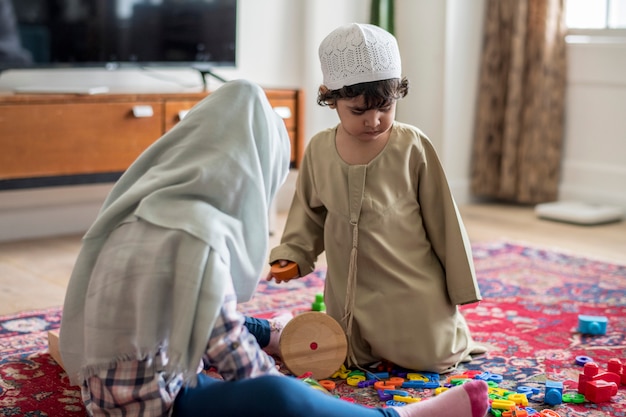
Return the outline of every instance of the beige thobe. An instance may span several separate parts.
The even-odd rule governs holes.
[[[388,142],[382,152],[366,165],[348,165],[338,155],[335,145],[336,128],[324,130],[312,138],[306,150],[299,174],[296,193],[289,212],[281,244],[270,252],[270,263],[283,258],[296,262],[302,275],[312,272],[319,253],[325,251],[328,265],[325,287],[325,301],[328,313],[341,323],[348,336],[350,349],[347,364],[361,366],[380,360],[387,360],[406,368],[423,371],[446,372],[470,358],[470,354],[485,351],[473,342],[465,320],[456,306],[481,300],[474,270],[469,241],[438,157],[429,139],[415,127],[395,122]]]

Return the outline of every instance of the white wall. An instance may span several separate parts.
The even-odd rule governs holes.
[[[397,119],[418,126],[432,141],[446,170],[447,177],[454,195],[460,204],[469,201],[469,178],[471,146],[482,36],[482,26],[485,0],[475,0],[471,2],[463,0],[434,1],[430,0],[397,0],[396,25],[403,63],[403,71],[410,81],[410,93],[398,106]]]
[[[403,71],[411,82],[411,92],[398,106],[398,120],[419,126],[430,137],[439,153],[457,201],[462,204],[471,200],[468,190],[473,122],[485,0],[396,0],[396,31],[403,59]],[[560,198],[619,205],[626,209],[626,118],[623,113],[626,108],[626,49],[623,44],[570,44],[568,48],[570,71],[566,114],[565,150]],[[304,88],[306,94],[305,133],[307,138],[319,130],[337,122],[336,113],[316,105],[315,98],[321,79],[316,49],[324,36],[339,24],[368,19],[369,2],[361,0],[239,0],[238,65],[236,69],[217,69],[216,73],[228,79],[247,78],[268,87]],[[100,185],[0,192],[0,240],[83,232],[93,220],[111,185]],[[0,76],[0,89],[10,89],[14,86],[40,84],[105,85],[114,90],[178,91],[182,89],[196,89],[201,85],[198,74],[190,70],[164,71],[171,81],[164,81],[149,73],[134,71],[66,70],[62,71],[25,71],[5,73]],[[295,175],[291,175],[278,201],[279,210],[285,209],[290,201]],[[220,86],[216,80],[210,80],[209,88]]]
[[[594,41],[585,38],[569,37],[567,53],[569,70],[568,74],[564,152],[559,198],[563,200],[572,200],[620,206],[626,210],[626,38],[599,38]]]

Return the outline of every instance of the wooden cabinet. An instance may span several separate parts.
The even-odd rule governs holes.
[[[108,181],[117,176],[127,168],[145,148],[176,124],[193,105],[205,97],[207,93],[169,93],[165,94],[116,94],[90,95],[14,94],[0,94],[0,189],[34,187]],[[266,93],[271,104],[284,120],[290,136],[292,148],[291,165],[297,168],[304,150],[303,113],[303,94],[301,90],[283,89],[265,89]]]

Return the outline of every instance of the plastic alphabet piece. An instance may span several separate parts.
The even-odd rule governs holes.
[[[390,385],[394,385],[396,387],[401,387],[405,381],[404,380],[403,378],[399,377],[391,377],[387,380]]]
[[[428,382],[422,381],[414,380],[412,381],[407,381],[403,383],[402,383],[401,387],[404,388],[410,388],[423,389],[436,388],[440,386],[439,382],[426,381]]]
[[[401,386],[403,388],[408,388],[427,389],[436,388],[440,386],[439,374],[427,372],[421,373],[408,373],[407,376],[408,381],[402,381]]]
[[[553,381],[547,380],[546,382],[544,400],[545,403],[551,405],[557,405],[562,403],[563,387],[563,383],[558,381]]]
[[[515,408],[514,410],[506,411],[502,413],[502,417],[526,417],[529,415],[527,410],[519,408]]]
[[[397,407],[404,406],[408,403],[401,402],[399,401],[389,400],[384,404],[389,407]]]
[[[319,384],[327,390],[329,391],[333,391],[336,387],[336,383],[334,381],[326,379],[318,381]]]
[[[600,403],[610,401],[611,397],[615,396],[618,390],[618,386],[613,382],[608,382],[601,380],[596,380],[587,383],[585,398],[590,401],[594,403]]]
[[[491,403],[491,407],[492,409],[505,410],[510,410],[511,408],[515,408],[515,402],[509,400],[499,399],[493,399]]]
[[[371,380],[361,381],[357,384],[358,389],[359,388],[364,388],[372,386],[378,381],[374,379],[369,379]]]
[[[421,401],[421,399],[419,398],[413,397],[406,395],[394,395],[393,397],[393,401],[404,403],[413,403]]]
[[[492,395],[499,398],[506,398],[511,392],[499,387],[489,387],[488,390],[489,395]]]
[[[544,417],[561,417],[561,415],[557,412],[553,410],[549,409],[545,409],[540,411],[539,416]]]
[[[418,373],[414,372],[411,372],[406,374],[406,379],[413,381],[437,381],[441,380],[439,374],[428,372],[422,372]],[[461,374],[464,375],[466,374]]]
[[[350,376],[346,379],[346,383],[351,386],[358,386],[360,382],[364,382],[365,380],[365,376],[363,375],[352,375],[354,376]]]
[[[515,402],[517,404],[515,405],[527,406],[528,404],[528,400],[526,395],[524,394],[518,393],[514,393],[507,396],[507,399]]]
[[[384,393],[387,394],[395,396],[409,396],[409,393],[405,391],[401,390],[397,390],[393,389],[390,390],[385,388]]]
[[[385,394],[383,389],[377,389],[377,392],[380,400],[383,401],[387,401],[392,400],[393,396],[389,394]]]
[[[604,316],[600,316],[578,315],[578,322],[579,324],[578,328],[579,332],[583,334],[596,335],[602,335],[606,334],[607,328],[608,319]]]
[[[329,391],[324,386],[314,379],[309,377],[310,376],[303,375],[303,376],[298,379],[300,379],[311,387],[324,393],[328,395],[331,395]]]
[[[397,387],[387,381],[376,381],[374,385],[374,388],[378,390],[393,390]]]
[[[349,376],[349,371],[345,366],[343,363],[340,368],[330,377],[334,378],[338,378],[345,379]]]
[[[529,386],[521,385],[523,386],[518,386],[516,390],[518,393],[525,394],[527,398],[531,397],[533,395],[539,394],[540,390],[539,388]]]
[[[477,377],[474,378],[483,380],[487,382],[491,381],[497,383],[499,383],[503,381],[503,376],[498,374],[493,374],[489,372],[483,372],[483,373],[476,376]]]

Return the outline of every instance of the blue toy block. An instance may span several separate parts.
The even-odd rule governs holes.
[[[598,335],[602,335],[606,334],[608,321],[607,317],[599,316],[579,315],[578,318],[579,324],[578,331],[583,334]]]
[[[562,382],[546,380],[545,389],[544,402],[552,406],[557,405],[562,403],[563,388],[563,384]]]

